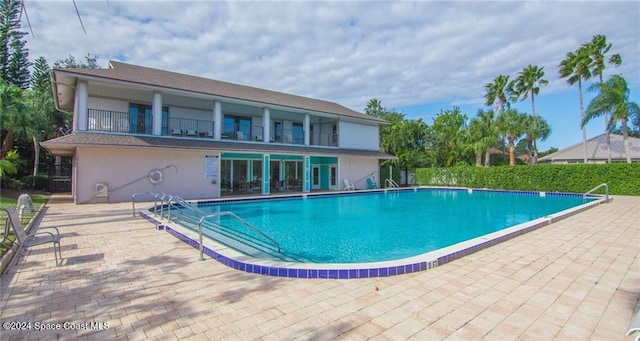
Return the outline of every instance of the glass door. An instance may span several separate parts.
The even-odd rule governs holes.
[[[316,165],[313,165],[311,169],[311,189],[320,189],[320,166]]]
[[[335,165],[331,165],[329,171],[329,189],[332,190],[338,190],[338,185],[337,166]]]

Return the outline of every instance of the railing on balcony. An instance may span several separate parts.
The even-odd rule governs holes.
[[[338,134],[328,133],[312,133],[314,134],[310,134],[310,145],[319,146],[324,146],[337,147],[338,145]]]
[[[264,142],[263,135],[264,130],[262,126],[256,125],[251,125],[251,126],[240,124],[236,124],[232,125],[226,125],[222,134],[222,139],[228,140],[245,141]]]
[[[95,109],[88,109],[87,130],[139,134],[152,134],[152,128],[150,119],[143,116],[133,117],[127,112],[123,112]],[[304,131],[297,129],[282,129],[277,132],[272,126],[269,141],[264,141],[264,127],[260,125],[235,124],[234,126],[225,126],[221,136],[224,140],[248,141],[266,143],[271,143],[295,145],[304,145]],[[207,138],[214,138],[214,121],[170,117],[163,122],[162,136],[171,136]],[[338,135],[331,133],[311,133],[309,143],[313,146],[323,146],[338,147]]]
[[[87,130],[94,131],[121,132],[130,132],[130,126],[129,113],[94,109],[88,109],[88,113]]]
[[[169,120],[168,131],[168,135],[175,136],[197,137],[212,138],[214,137],[214,122],[212,121],[192,119],[180,118],[176,118],[170,117]]]

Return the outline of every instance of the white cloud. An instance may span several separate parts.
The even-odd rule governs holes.
[[[110,59],[339,102],[356,110],[362,110],[370,98],[381,98],[385,106],[398,107],[428,102],[481,103],[485,84],[500,74],[515,75],[528,64],[544,66],[550,85],[544,89],[548,92],[567,91],[565,80],[558,80],[557,66],[567,53],[597,34],[605,34],[626,63],[614,72],[622,72],[635,87],[640,83],[640,2],[435,2],[320,2],[122,1],[76,1],[88,34],[83,33],[71,0],[49,1],[27,0],[26,4],[35,35],[27,37],[31,57],[45,56],[50,64],[71,54],[79,58],[88,53],[98,56],[102,66]]]

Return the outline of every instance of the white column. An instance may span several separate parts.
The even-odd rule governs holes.
[[[305,146],[309,146],[310,144],[310,116],[307,112],[306,114],[305,112],[303,125],[304,137],[304,144]]]
[[[269,108],[265,107],[263,111],[263,141],[266,142],[270,142],[270,112]]]
[[[306,155],[303,157],[304,163],[303,168],[303,192],[307,193],[311,191],[311,171],[310,156]]]
[[[263,154],[263,162],[262,183],[262,194],[267,196],[270,192],[270,186],[269,182],[270,178],[270,154]]]
[[[221,102],[217,101],[214,101],[214,113],[213,111],[214,119],[214,138],[215,140],[219,140],[221,139],[222,131],[222,122],[223,120],[222,115]]]
[[[152,135],[162,135],[162,111],[163,101],[162,94],[158,92],[154,92],[153,96],[152,109]]]
[[[87,81],[79,80],[77,84],[76,95],[75,101],[76,101],[74,116],[75,116],[74,122],[76,122],[75,125],[74,130],[78,130],[82,131],[87,130],[90,128],[95,129],[95,127],[87,127],[88,119],[88,110],[87,106],[88,98],[88,85]]]

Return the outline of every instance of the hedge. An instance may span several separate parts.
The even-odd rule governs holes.
[[[614,163],[610,164],[586,164],[552,165],[548,164],[532,166],[502,166],[485,168],[467,166],[448,168],[421,168],[416,171],[417,184],[432,186],[446,186],[516,190],[524,190],[554,192],[584,193],[588,191],[602,183],[608,183],[610,194],[640,196],[640,163]],[[595,193],[603,193],[605,190],[600,190]]]

